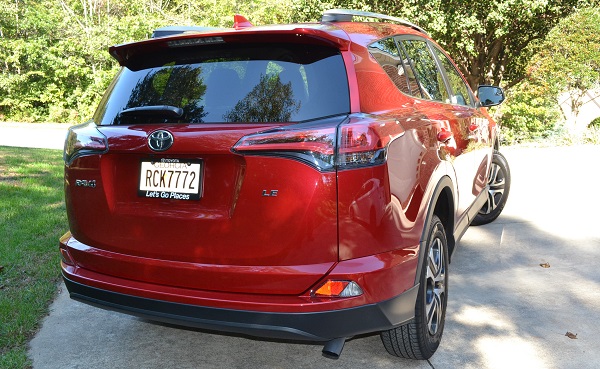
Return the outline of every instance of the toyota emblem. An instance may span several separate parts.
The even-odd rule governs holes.
[[[152,150],[157,151],[164,151],[168,149],[172,146],[174,140],[173,135],[169,132],[165,130],[157,130],[150,134],[148,138],[148,145]]]

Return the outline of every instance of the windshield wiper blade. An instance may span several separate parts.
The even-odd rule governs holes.
[[[168,117],[173,118],[179,118],[183,115],[184,111],[182,108],[168,105],[153,105],[151,106],[145,106],[130,108],[124,110],[119,113],[120,116],[146,116],[159,115]]]

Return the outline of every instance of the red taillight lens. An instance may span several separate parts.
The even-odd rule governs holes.
[[[387,147],[390,142],[404,133],[404,129],[395,121],[380,121],[362,122],[362,121],[340,125],[340,134],[337,164],[339,169],[349,169],[357,167],[378,165],[385,163],[387,156]]]
[[[334,170],[335,160],[336,127],[330,127],[306,129],[289,129],[273,131],[251,135],[244,137],[233,147],[233,151],[248,155],[270,155],[287,157],[304,162],[322,171]]]
[[[286,157],[304,162],[321,171],[339,170],[383,164],[386,160],[387,146],[391,140],[403,134],[404,130],[395,122],[356,118],[348,120],[341,124],[337,122],[333,124],[329,123],[318,126],[297,125],[292,128],[284,128],[251,135],[242,138],[233,148],[234,152],[246,155],[266,155]]]
[[[383,163],[386,158],[386,148],[378,134],[373,128],[368,125],[348,125],[341,128],[340,142],[339,147],[338,165],[340,169],[345,168],[359,167],[367,165],[377,165]]]
[[[63,157],[66,164],[70,164],[74,159],[80,156],[101,153],[108,151],[108,146],[106,137],[98,130],[96,124],[92,122],[74,126],[69,129],[65,143],[64,153]]]

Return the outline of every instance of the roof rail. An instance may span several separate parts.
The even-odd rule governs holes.
[[[324,12],[321,19],[322,22],[347,22],[352,21],[353,17],[357,16],[387,20],[395,22],[405,26],[407,26],[427,35],[426,31],[420,27],[414,24],[403,19],[378,13],[362,11],[343,9],[332,9]]]

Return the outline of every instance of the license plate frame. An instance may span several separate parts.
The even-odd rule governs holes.
[[[195,159],[191,160],[185,159],[164,158],[160,159],[141,159],[139,169],[138,196],[148,198],[154,198],[168,200],[198,200],[202,197],[203,187],[203,169],[204,164],[202,160]]]

